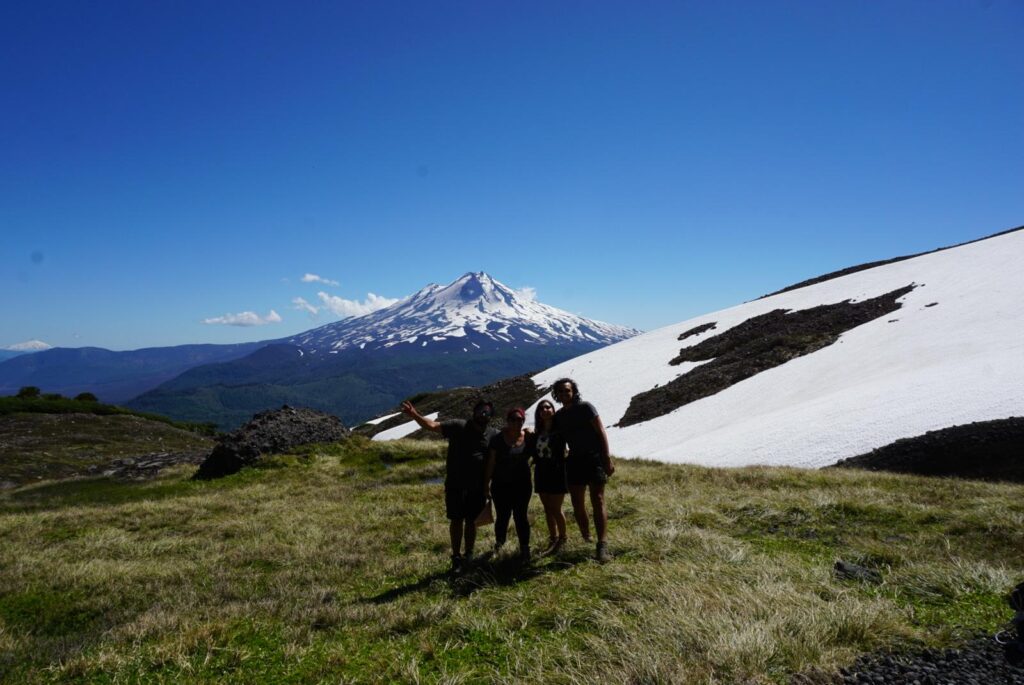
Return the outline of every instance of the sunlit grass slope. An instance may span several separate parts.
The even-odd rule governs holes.
[[[725,470],[622,461],[609,489],[613,562],[603,567],[588,559],[593,550],[574,537],[565,555],[520,569],[510,549],[454,584],[447,579],[448,549],[441,490],[440,444],[372,443],[359,439],[316,449],[223,480],[192,483],[185,468],[146,484],[81,481],[38,485],[0,495],[0,682],[557,682],[785,683],[790,674],[847,665],[857,654],[885,647],[948,644],[977,630],[992,630],[1008,617],[1001,597],[1024,572],[1024,487],[856,472],[752,468]],[[831,571],[838,557],[881,572],[879,584],[840,580]],[[535,542],[546,541],[542,514],[535,500]],[[478,551],[488,548],[494,533],[485,531]]]

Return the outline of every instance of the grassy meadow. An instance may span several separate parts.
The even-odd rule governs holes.
[[[842,470],[812,471],[773,468],[715,469],[620,460],[608,492],[613,563],[597,565],[570,520],[570,543],[563,555],[519,566],[514,543],[458,580],[448,579],[447,525],[443,515],[441,444],[416,442],[374,443],[356,437],[343,444],[314,447],[219,481],[193,482],[185,466],[144,484],[86,480],[41,483],[0,494],[0,681],[15,683],[305,683],[309,682],[782,683],[797,673],[819,682],[866,651],[952,644],[979,631],[992,631],[1010,617],[1002,596],[1024,575],[1024,486],[932,479]],[[879,572],[880,583],[837,579],[831,569],[838,558]],[[543,546],[547,538],[540,503],[534,498],[534,545]],[[477,554],[491,547],[493,530],[481,531]]]

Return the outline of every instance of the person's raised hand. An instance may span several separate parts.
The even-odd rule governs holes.
[[[415,413],[415,409],[411,402],[407,401],[404,401],[401,406],[401,412],[412,417]]]

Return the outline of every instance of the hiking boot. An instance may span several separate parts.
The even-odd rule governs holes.
[[[596,548],[595,559],[600,563],[606,563],[612,560],[612,556],[610,553],[606,542],[597,542]]]
[[[519,554],[519,559],[522,564],[528,564],[531,559],[531,552],[528,545],[521,548]]]
[[[453,555],[451,558],[451,575],[458,575],[462,573],[464,569],[464,562],[463,558],[459,555]]]

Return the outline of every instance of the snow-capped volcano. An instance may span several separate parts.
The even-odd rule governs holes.
[[[393,348],[397,346],[471,351],[529,345],[589,344],[597,347],[620,341],[639,334],[638,330],[587,319],[542,303],[497,281],[484,272],[469,272],[446,286],[431,284],[391,306],[364,316],[346,319],[305,332],[287,341],[301,348],[304,353],[336,353],[353,347],[368,350]]]

